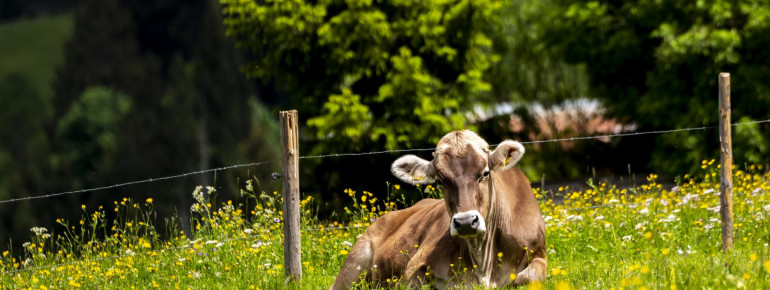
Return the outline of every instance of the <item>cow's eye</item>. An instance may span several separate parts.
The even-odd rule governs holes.
[[[489,177],[490,172],[491,171],[487,170],[483,172],[482,178],[486,178]]]

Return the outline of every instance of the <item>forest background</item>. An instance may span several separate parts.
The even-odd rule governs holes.
[[[717,73],[731,72],[733,122],[770,120],[770,5],[764,1],[639,1],[491,0],[469,1],[278,0],[266,1],[234,0],[147,1],[131,0],[0,0],[0,201],[103,186],[239,164],[272,160],[269,164],[201,174],[170,180],[40,199],[0,203],[0,248],[17,246],[29,236],[31,226],[53,227],[57,218],[77,220],[82,213],[72,208],[106,206],[126,196],[138,200],[153,197],[158,221],[177,216],[168,222],[186,228],[195,185],[214,185],[224,196],[236,196],[248,178],[256,181],[260,191],[280,191],[280,181],[270,177],[281,168],[277,111],[297,108],[301,122],[300,154],[310,155],[433,147],[446,131],[474,129],[492,145],[506,139],[526,141],[717,125]],[[657,172],[670,181],[700,165],[700,160],[718,158],[718,131],[708,129],[681,133],[528,145],[521,167],[533,183],[557,184],[590,178],[627,178]],[[343,189],[370,190],[384,200],[391,177],[388,167],[398,153],[362,157],[302,159],[300,180],[303,194],[322,200],[321,219],[346,206]],[[770,164],[770,126],[766,123],[734,127],[735,164]],[[417,154],[430,160],[430,150]]]

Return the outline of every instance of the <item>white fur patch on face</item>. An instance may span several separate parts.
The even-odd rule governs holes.
[[[435,171],[432,163],[414,155],[405,155],[394,162],[391,167],[391,171],[394,176],[407,183],[414,185],[421,184],[421,185],[435,183]]]
[[[477,233],[476,235],[486,233],[486,228],[485,221],[483,217],[478,210],[471,210],[469,211],[455,214],[452,218],[452,221],[457,218],[461,219],[466,218],[478,217],[479,223],[476,227]],[[453,236],[459,236],[458,230],[455,226],[454,222],[450,222],[450,234]],[[460,237],[465,237],[464,235]]]

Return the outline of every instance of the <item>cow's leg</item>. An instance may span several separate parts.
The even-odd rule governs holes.
[[[529,266],[517,274],[515,281],[512,283],[515,285],[523,285],[531,282],[538,281],[543,281],[547,274],[547,260],[544,254],[540,257],[536,257],[530,261]]]
[[[331,288],[332,290],[349,289],[354,283],[358,281],[362,273],[367,272],[372,265],[372,258],[373,256],[371,242],[368,236],[364,235],[357,241],[350,251],[334,283]]]

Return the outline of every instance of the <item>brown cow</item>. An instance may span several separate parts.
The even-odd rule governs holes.
[[[347,289],[362,277],[376,287],[387,286],[387,279],[395,278],[403,285],[414,287],[429,285],[439,288],[478,284],[488,287],[499,287],[510,284],[519,285],[544,279],[547,271],[544,221],[527,179],[520,170],[512,168],[524,155],[524,148],[520,143],[508,140],[501,143],[490,153],[487,142],[468,130],[449,133],[439,141],[431,162],[412,155],[403,156],[394,162],[391,169],[395,176],[409,184],[429,184],[439,181],[444,200],[426,199],[409,208],[388,213],[372,224],[353,246],[331,289]]]

